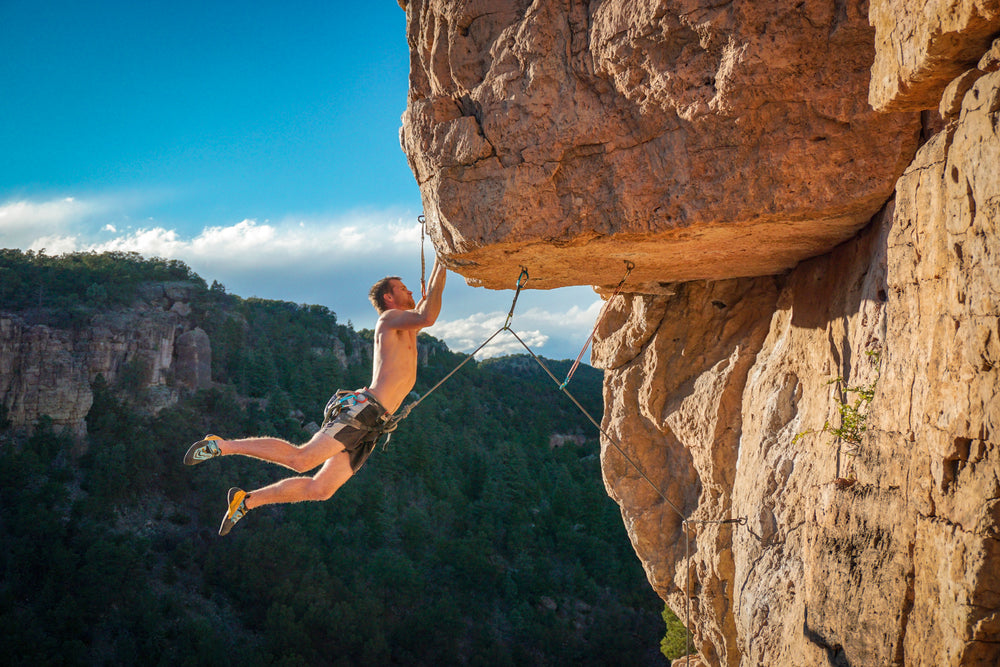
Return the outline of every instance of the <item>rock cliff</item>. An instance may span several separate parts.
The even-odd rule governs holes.
[[[141,290],[141,296],[130,309],[97,313],[86,327],[64,328],[35,323],[31,313],[0,312],[0,400],[14,426],[31,426],[42,414],[51,418],[54,425],[80,436],[86,433],[85,418],[92,404],[91,384],[100,373],[109,384],[122,383],[133,390],[152,389],[142,396],[148,408],[154,412],[176,402],[178,391],[205,388],[211,384],[211,345],[204,331],[191,325],[186,316],[190,313],[191,289],[184,283],[149,284]]]
[[[605,287],[621,278],[621,259],[632,259],[638,268],[597,332],[592,361],[606,370],[604,428],[678,509],[676,513],[605,438],[602,454],[604,477],[654,589],[691,627],[700,658],[710,665],[992,665],[1000,661],[1000,304],[1000,55],[998,2],[950,0],[932,2],[873,0],[868,4],[815,0],[795,3],[679,1],[562,3],[482,2],[406,2],[411,53],[411,92],[400,138],[419,182],[438,250],[472,282],[507,288],[523,263],[542,287],[579,283]]]
[[[848,238],[879,209],[914,152],[919,126],[916,115],[876,114],[867,104],[868,69],[874,56],[874,35],[860,4],[824,0],[715,3],[677,0],[660,2],[445,2],[414,0],[407,5],[411,66],[410,96],[400,135],[420,188],[435,245],[468,279],[493,288],[511,288],[520,263],[531,271],[533,285],[548,288],[571,284],[613,285],[622,277],[622,259],[634,261],[633,285],[653,292],[660,283],[769,274],[783,270]]]

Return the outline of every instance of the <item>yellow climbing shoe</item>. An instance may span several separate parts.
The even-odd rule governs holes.
[[[219,529],[219,535],[223,536],[229,533],[233,526],[241,519],[245,516],[248,511],[245,502],[250,495],[237,487],[232,487],[228,493],[228,509]]]

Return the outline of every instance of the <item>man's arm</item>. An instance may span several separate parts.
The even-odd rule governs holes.
[[[389,310],[382,314],[381,319],[382,323],[394,329],[420,329],[428,327],[434,324],[440,312],[442,305],[442,295],[446,280],[446,269],[436,257],[428,283],[428,294],[411,310]]]

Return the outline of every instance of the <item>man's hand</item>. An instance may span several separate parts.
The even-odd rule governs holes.
[[[420,329],[428,327],[434,324],[440,311],[442,303],[442,295],[446,280],[446,269],[436,258],[431,274],[427,294],[412,310],[389,310],[380,315],[380,321],[392,328],[401,329]]]

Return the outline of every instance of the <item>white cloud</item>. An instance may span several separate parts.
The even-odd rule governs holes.
[[[81,247],[82,250],[92,250],[97,252],[116,251],[135,251],[146,256],[171,257],[178,257],[177,252],[185,249],[185,243],[179,239],[176,231],[158,228],[144,229],[102,243],[90,244]]]
[[[77,237],[73,236],[66,236],[52,235],[36,238],[28,247],[27,249],[39,252],[44,250],[46,255],[55,255],[73,252],[77,249],[78,244]]]
[[[206,227],[190,238],[184,238],[175,230],[157,226],[134,230],[106,241],[78,244],[76,249],[102,251],[134,251],[147,256],[159,256],[181,259],[197,270],[202,266],[213,272],[255,272],[282,270],[309,273],[320,267],[334,264],[359,266],[375,262],[383,264],[395,258],[414,253],[408,239],[414,234],[404,223],[387,221],[374,216],[361,219],[353,216],[323,220],[290,220],[274,223],[246,219],[234,224]],[[412,222],[413,226],[419,235],[419,226]]]
[[[68,198],[43,202],[11,202],[0,207],[0,245],[25,248],[56,254],[77,251],[126,251],[184,261],[209,283],[217,279],[233,294],[328,306],[342,322],[352,321],[358,328],[372,327],[376,315],[367,300],[367,288],[383,275],[401,275],[412,288],[418,290],[420,263],[420,225],[411,217],[403,218],[393,211],[364,211],[326,217],[289,217],[278,221],[247,219],[229,224],[210,225],[189,234],[147,221],[144,227],[129,226],[127,214],[109,223],[108,215],[136,208],[139,197],[106,198],[84,201]],[[587,286],[549,291],[529,289],[521,293],[511,326],[536,353],[552,358],[574,358],[593,327],[603,302]],[[456,273],[449,276],[441,319],[427,332],[446,341],[452,349],[469,353],[504,324],[514,291],[471,288]],[[505,331],[477,356],[486,357],[525,352],[519,341]],[[428,238],[426,246],[428,272],[435,252]]]
[[[0,246],[11,248],[25,247],[40,248],[36,240],[59,238],[62,246],[62,236],[73,224],[82,220],[100,210],[101,206],[97,202],[81,201],[70,197],[41,202],[23,200],[9,201],[0,206]]]
[[[46,200],[12,199],[0,204],[0,247],[19,248],[38,250],[45,249],[48,254],[57,254],[84,249],[99,237],[106,238],[108,233],[116,234],[120,225],[116,224],[128,219],[127,211],[155,202],[164,196],[161,192],[139,193],[123,191],[78,197],[57,197]]]
[[[585,308],[574,305],[565,311],[558,312],[536,307],[530,308],[517,318],[518,321],[530,321],[532,325],[547,329],[558,328],[564,328],[576,330],[585,329],[590,330],[596,321],[604,302],[595,295],[593,301]]]
[[[186,237],[179,231],[155,225],[126,231],[106,240],[77,240],[76,244],[63,243],[59,250],[129,251],[183,261],[208,282],[219,280],[232,294],[325,305],[339,314],[343,320],[356,319],[363,328],[374,313],[367,301],[368,286],[386,274],[404,275],[412,283],[418,283],[419,259],[419,224],[412,220],[406,221],[391,213],[361,212],[326,218],[289,218],[276,222],[247,219],[231,224],[208,226]],[[433,248],[427,250],[433,258]]]
[[[440,321],[425,331],[429,334],[446,341],[451,350],[470,353],[481,345],[504,325],[507,314],[500,312],[477,313],[461,319],[448,321]],[[523,347],[509,332],[502,332],[477,354],[477,359],[525,352]],[[550,338],[538,330],[528,330],[517,327],[512,327],[519,337],[531,348],[541,348]]]
[[[559,334],[560,349],[554,352],[562,357],[568,356],[568,350],[575,345],[583,345],[590,333],[603,304],[597,297],[584,309],[576,305],[562,311],[540,306],[530,307],[523,312],[516,312],[511,321],[511,327],[534,353],[551,356],[546,346]],[[471,352],[502,327],[507,317],[507,312],[496,311],[488,313],[478,313],[456,320],[441,320],[426,331],[431,335],[445,340],[451,349],[463,352]],[[476,356],[482,358],[527,352],[519,341],[508,333],[504,331]],[[558,301],[545,298],[550,295],[533,294],[522,297],[522,301],[528,299]]]

